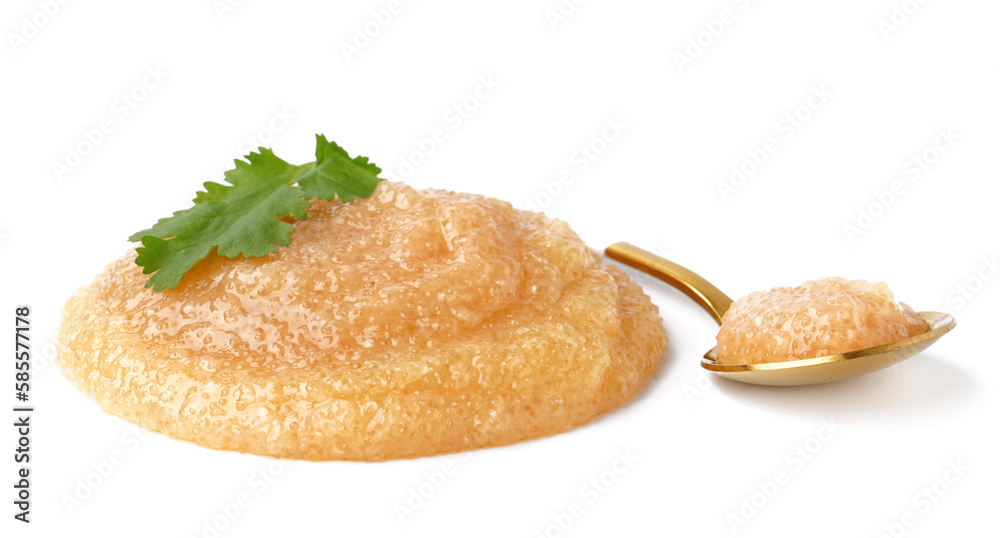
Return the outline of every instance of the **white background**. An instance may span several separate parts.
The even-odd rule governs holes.
[[[3,193],[0,199],[2,310],[10,327],[15,304],[31,304],[35,351],[32,525],[14,524],[10,502],[4,501],[3,536],[214,536],[205,524],[225,527],[219,536],[540,536],[730,536],[779,536],[937,536],[995,531],[997,460],[997,231],[1000,64],[999,4],[985,1],[856,0],[818,3],[787,0],[676,2],[590,0],[559,21],[547,15],[559,2],[404,1],[384,25],[387,2],[234,1],[231,11],[221,2],[69,2],[44,16],[44,0],[7,0],[0,9]],[[787,389],[744,386],[711,377],[698,366],[718,327],[683,295],[647,277],[639,280],[660,308],[670,340],[664,364],[639,397],[623,408],[566,434],[496,449],[382,464],[285,462],[203,448],[150,433],[145,439],[74,390],[53,365],[53,340],[64,300],[128,248],[127,236],[184,205],[203,181],[217,178],[246,148],[262,142],[293,163],[309,161],[319,131],[412,184],[484,193],[564,219],[594,248],[627,239],[699,271],[732,295],[832,275],[887,281],[898,297],[920,310],[948,311],[959,326],[927,352],[888,371],[833,385]],[[12,497],[14,433],[9,412],[2,433],[4,500]],[[734,192],[719,192],[734,166],[756,167]],[[13,366],[6,362],[0,399],[13,405]],[[609,143],[599,139],[608,120],[625,126]],[[109,132],[89,148],[87,133],[103,123]],[[250,504],[236,515],[228,506],[241,493]],[[594,478],[612,484],[598,494],[585,485]],[[444,142],[418,149],[436,128]],[[473,97],[482,79],[500,84]],[[772,148],[761,166],[746,159]],[[67,164],[70,147],[86,155]],[[421,504],[401,521],[398,509]],[[593,159],[578,148],[594,145]]]

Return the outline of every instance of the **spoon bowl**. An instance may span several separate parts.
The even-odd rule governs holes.
[[[892,366],[924,350],[957,325],[950,314],[935,312],[918,312],[930,327],[926,332],[893,342],[869,348],[813,358],[789,361],[749,364],[721,364],[717,362],[717,349],[713,347],[700,362],[704,368],[722,377],[750,384],[774,386],[794,386],[816,384],[842,380],[866,374]],[[732,302],[730,298],[702,277],[679,265],[628,243],[616,243],[606,249],[605,254],[610,258],[647,273],[676,287],[697,302],[719,323]]]

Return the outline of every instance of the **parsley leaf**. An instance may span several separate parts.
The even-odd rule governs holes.
[[[366,199],[372,195],[380,179],[378,175],[383,170],[362,156],[351,159],[347,152],[337,144],[318,134],[316,138],[316,160],[314,165],[301,172],[297,179],[298,185],[302,187],[307,196],[332,201],[336,195],[342,202],[352,202],[355,196]]]
[[[204,183],[205,191],[197,193],[193,207],[175,212],[172,216],[160,220],[152,227],[134,234],[128,239],[143,243],[137,250],[136,264],[142,266],[144,274],[154,273],[145,285],[158,290],[178,287],[185,273],[214,250],[220,255],[231,258],[264,256],[290,244],[293,225],[283,221],[278,217],[293,217],[305,221],[311,198],[352,202],[356,197],[367,198],[373,194],[378,182],[381,169],[363,157],[350,158],[345,149],[317,134],[316,162],[300,166],[292,165],[277,157],[270,149],[260,148],[258,153],[249,153],[245,161],[236,160],[235,168],[224,174],[228,185],[212,182]]]

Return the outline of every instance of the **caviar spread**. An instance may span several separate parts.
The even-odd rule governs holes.
[[[623,404],[637,392],[662,358],[667,339],[655,306],[627,276],[595,255],[565,223],[487,197],[434,190],[419,191],[398,183],[381,182],[372,197],[350,203],[313,201],[306,220],[283,219],[296,227],[292,244],[264,257],[229,259],[213,253],[193,267],[176,288],[158,291],[148,288],[133,251],[113,264],[67,302],[60,336],[58,364],[70,381],[109,412],[151,430],[210,447],[285,458],[371,460],[414,457],[505,444],[564,431]]]
[[[886,284],[838,278],[826,278],[790,288],[776,288],[768,291],[752,293],[735,301],[723,316],[722,325],[717,337],[717,362],[724,364],[752,364],[814,358],[878,346],[926,332],[929,328],[927,322],[906,305],[896,301]]]

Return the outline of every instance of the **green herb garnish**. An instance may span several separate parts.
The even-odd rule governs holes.
[[[246,156],[246,161],[236,160],[235,168],[224,174],[229,185],[212,182],[204,183],[205,191],[197,193],[193,207],[175,212],[172,216],[160,220],[150,228],[133,234],[129,240],[143,243],[137,250],[136,263],[143,267],[143,274],[154,273],[145,284],[157,290],[177,287],[186,272],[216,248],[219,255],[231,258],[264,256],[290,244],[293,226],[279,219],[288,216],[303,220],[307,218],[306,210],[313,198],[346,202],[371,197],[380,179],[381,169],[364,157],[351,158],[343,148],[321,135],[316,135],[316,161],[298,166],[289,164],[276,156],[270,149],[263,148]]]

